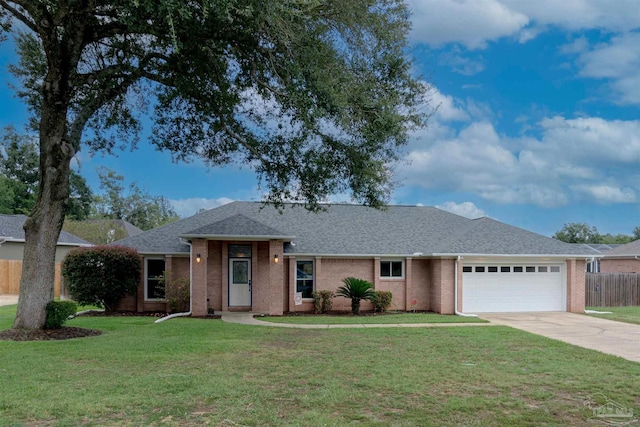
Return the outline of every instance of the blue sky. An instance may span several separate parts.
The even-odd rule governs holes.
[[[487,216],[549,236],[568,222],[584,222],[596,226],[601,233],[628,234],[640,223],[640,6],[637,0],[536,0],[410,0],[414,28],[410,37],[416,75],[425,76],[432,87],[432,103],[440,107],[425,130],[413,134],[403,156],[405,161],[396,168],[401,185],[392,195],[392,204],[431,205],[468,217]],[[119,152],[116,156],[89,155],[84,149],[78,156],[80,171],[97,190],[97,167],[107,166],[154,195],[162,195],[171,200],[179,214],[187,216],[204,207],[213,207],[231,200],[261,200],[256,178],[250,169],[237,166],[209,169],[199,162],[188,164],[172,163],[170,154],[154,151],[143,138],[136,151]],[[6,62],[15,60],[11,43],[0,44],[0,127],[13,124],[19,129],[26,120],[26,110],[6,84],[13,80],[6,69]],[[335,195],[335,201],[345,201],[344,195]]]

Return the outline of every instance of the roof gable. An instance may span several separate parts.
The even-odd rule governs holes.
[[[182,237],[201,237],[212,238],[221,237],[232,238],[237,237],[250,238],[287,238],[291,239],[294,237],[266,225],[260,222],[247,217],[241,214],[237,214],[230,217],[185,233]]]
[[[603,254],[605,258],[613,257],[618,256],[640,256],[640,239],[621,245],[607,251]]]

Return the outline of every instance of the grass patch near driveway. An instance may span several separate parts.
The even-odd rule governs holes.
[[[610,314],[588,314],[591,316],[628,323],[636,324],[640,324],[640,306],[628,306],[626,307],[587,307],[588,310],[592,310],[604,312],[604,311],[608,311],[613,312]]]
[[[640,390],[637,386],[640,364],[505,327],[393,328],[302,330],[230,324],[217,320],[179,318],[156,324],[149,317],[104,317],[88,316],[69,320],[68,325],[103,330],[102,336],[64,341],[32,342],[0,341],[0,425],[167,426],[266,426],[297,425],[436,426],[459,425],[490,426],[585,425],[594,412],[583,403],[597,392],[636,413],[640,413]],[[0,308],[0,330],[11,327],[16,306]]]
[[[410,313],[403,312],[399,313],[367,314],[357,316],[350,314],[331,315],[333,314],[320,315],[302,314],[298,315],[268,316],[256,317],[260,320],[277,323],[308,324],[399,324],[422,323],[487,323],[489,321],[475,317],[466,317],[451,315],[445,315],[433,313]]]

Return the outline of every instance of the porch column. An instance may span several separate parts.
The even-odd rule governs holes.
[[[568,312],[583,313],[585,309],[585,276],[584,267],[585,261],[581,260],[571,259],[566,261],[567,274],[566,275],[566,308]]]
[[[288,289],[288,293],[287,297],[289,302],[289,311],[292,312],[299,311],[300,306],[296,306],[295,303],[294,296],[296,288],[296,260],[295,256],[291,256],[287,259],[289,259],[289,277],[287,289]]]
[[[207,294],[207,269],[208,247],[207,240],[203,239],[196,239],[192,241],[191,267],[192,271],[192,316],[206,316],[208,311]],[[197,262],[197,255],[200,254],[200,263]]]
[[[269,243],[269,263],[270,267],[269,282],[269,315],[283,315],[284,283],[284,265],[283,242],[282,240],[271,240]],[[278,255],[279,263],[274,262],[275,255]]]
[[[407,257],[405,264],[405,299],[404,304],[405,302],[404,310],[409,312],[411,305],[411,301],[413,297],[412,268],[412,257]]]

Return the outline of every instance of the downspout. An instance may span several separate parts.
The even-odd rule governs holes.
[[[462,259],[460,255],[458,255],[455,261],[454,276],[454,309],[455,315],[466,317],[479,317],[475,314],[468,314],[458,311],[458,263],[460,259]]]
[[[192,246],[190,242],[185,240],[181,242],[189,245],[190,249],[189,251],[190,257],[189,256],[190,262],[190,298],[189,311],[185,312],[175,313],[158,319],[153,323],[159,323],[173,318],[180,317],[191,316],[192,312],[193,296],[192,288],[193,286],[192,267],[191,262],[192,264]]]

